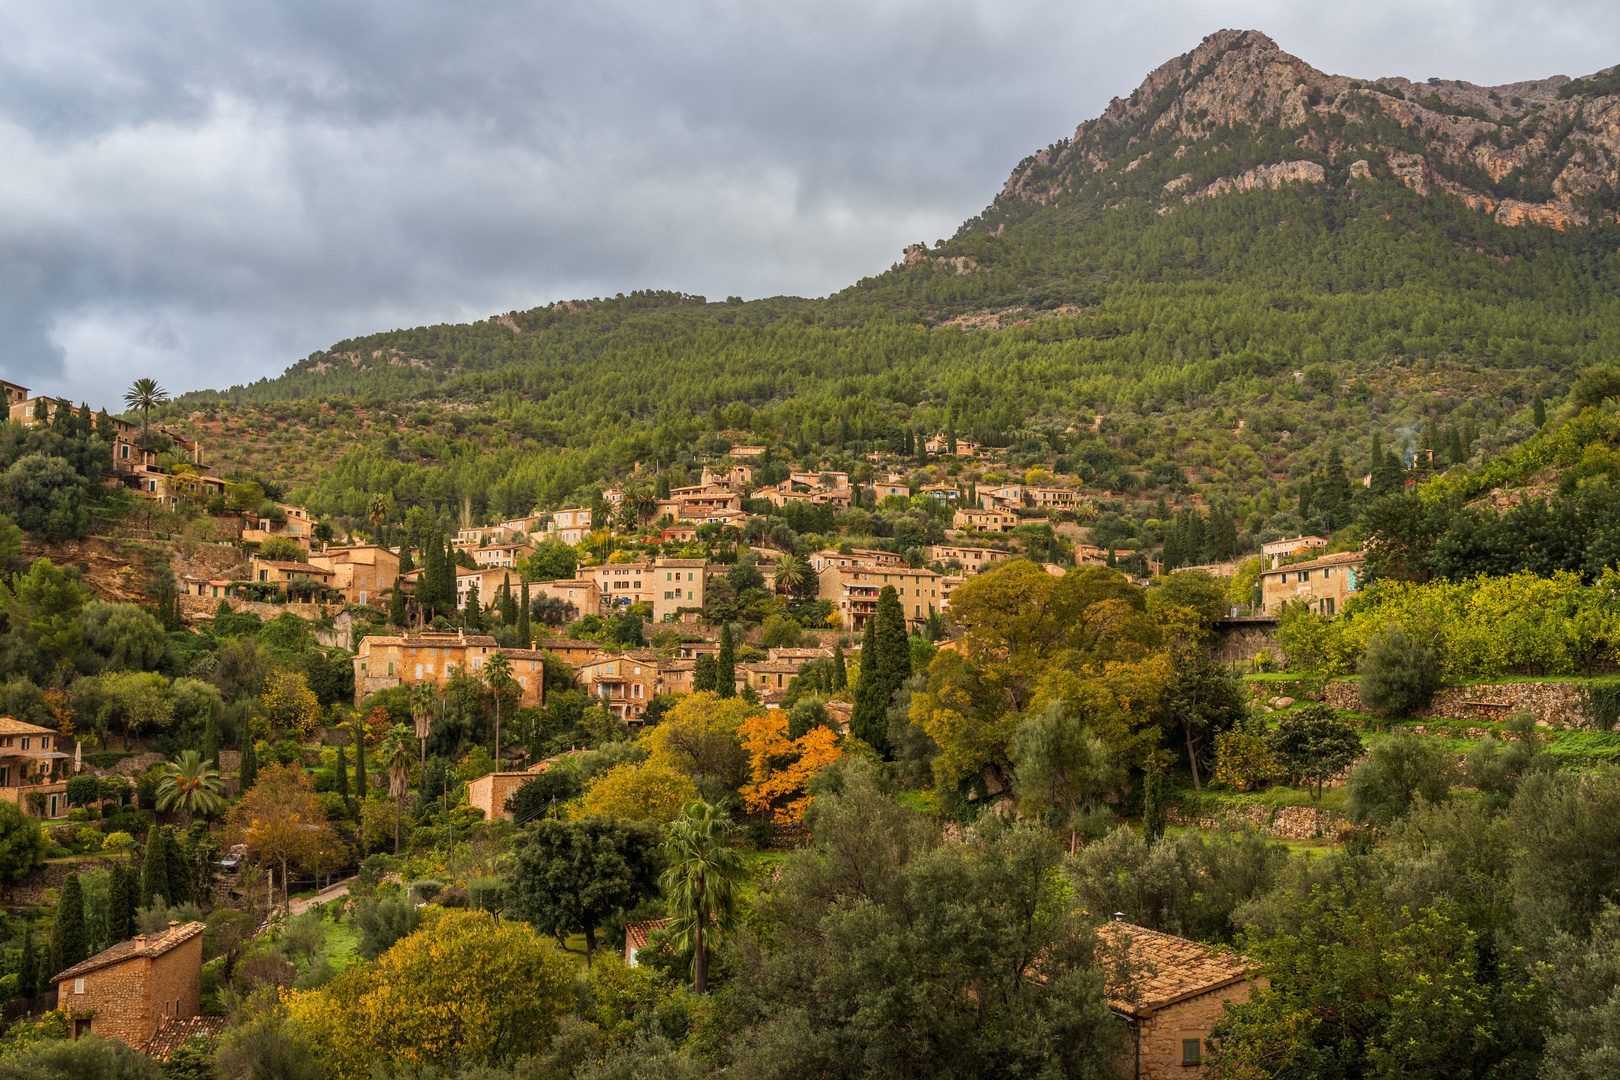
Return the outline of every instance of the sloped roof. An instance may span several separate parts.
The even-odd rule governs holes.
[[[0,735],[43,735],[47,736],[57,734],[53,730],[19,721],[9,716],[0,717]]]
[[[253,562],[258,565],[265,566],[284,571],[309,574],[331,575],[333,572],[330,568],[317,566],[306,562],[299,562],[263,559],[255,556]]]
[[[1307,561],[1294,563],[1263,571],[1263,576],[1270,576],[1297,571],[1307,571],[1313,569],[1349,564],[1360,564],[1365,562],[1365,554],[1361,551],[1335,553]]]
[[[669,926],[671,921],[668,917],[652,920],[632,922],[626,925],[626,956],[645,946],[651,933],[665,929]]]
[[[1098,927],[1098,935],[1105,946],[1118,948],[1123,943],[1131,969],[1131,983],[1139,998],[1134,1002],[1110,997],[1109,1006],[1117,1011],[1138,1017],[1146,1017],[1174,1003],[1244,981],[1248,976],[1243,958],[1227,953],[1220,953],[1195,941],[1116,921]]]
[[[58,982],[133,959],[158,957],[205,931],[205,924],[196,921],[173,927],[160,934],[140,935],[115,945],[52,977],[50,982]]]
[[[201,1037],[211,1041],[218,1037],[225,1028],[228,1018],[223,1016],[197,1016],[186,1018],[171,1018],[165,1021],[159,1029],[141,1048],[146,1055],[160,1061],[166,1061],[173,1052],[192,1038]]]

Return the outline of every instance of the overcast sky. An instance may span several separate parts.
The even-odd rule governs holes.
[[[1220,27],[1259,28],[1320,69],[1349,75],[1465,78],[1482,84],[1592,71],[1620,61],[1620,4],[1601,2],[1365,0],[1358,4],[974,0],[599,3],[286,0],[262,2],[10,0],[0,7],[0,372],[10,381],[111,406],[133,377],[152,374],[173,392],[254,380],[347,336],[655,286],[721,296],[822,295],[889,266],[907,242],[940,239],[988,203],[1018,159],[1066,135],[1157,66]]]

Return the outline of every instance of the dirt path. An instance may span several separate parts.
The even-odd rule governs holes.
[[[350,878],[332,885],[310,897],[302,899],[295,899],[290,902],[290,915],[294,916],[302,914],[315,905],[326,903],[344,896],[348,895],[350,884],[356,879]]]

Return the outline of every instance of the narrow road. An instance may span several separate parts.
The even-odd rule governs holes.
[[[309,898],[291,900],[289,909],[291,916],[301,915],[315,905],[326,903],[348,894],[350,885],[356,879],[352,877],[333,884]]]

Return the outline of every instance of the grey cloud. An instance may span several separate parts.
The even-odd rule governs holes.
[[[557,299],[657,286],[721,295],[823,294],[888,266],[904,243],[939,238],[986,204],[1017,159],[1071,131],[1159,63],[1221,26],[1257,26],[1318,67],[1355,74],[1443,75],[1488,82],[1594,70],[1614,61],[1620,18],[1605,4],[1373,3],[1340,10],[1317,5],[906,0],[780,5],[748,3],[328,3],[15,3],[0,11],[0,372],[28,385],[109,404],[133,373],[156,373],[174,390],[255,379],[348,334],[493,313]]]

